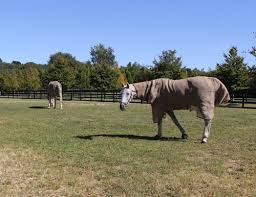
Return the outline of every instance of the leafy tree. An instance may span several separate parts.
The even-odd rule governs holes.
[[[75,69],[77,67],[78,63],[78,62],[71,54],[67,53],[57,52],[59,53],[56,53],[52,55],[51,55],[49,60],[48,65],[59,66],[64,66],[71,69]]]
[[[254,89],[255,91],[256,87],[256,66],[255,65],[249,68],[249,85],[250,89]]]
[[[138,73],[142,66],[135,62],[133,63],[129,62],[127,66],[124,68],[123,69],[126,75],[127,80],[129,83],[133,83],[136,82],[135,75]]]
[[[139,82],[151,80],[153,79],[152,73],[151,69],[150,69],[146,67],[141,67],[139,71],[136,73],[135,78],[134,77],[135,82]]]
[[[107,90],[116,89],[116,83],[118,78],[118,74],[117,74],[112,66],[107,64],[96,64],[94,67],[91,77],[91,83],[93,88],[100,90]]]
[[[1,88],[7,90],[16,90],[33,89],[37,89],[41,87],[41,81],[39,68],[36,63],[19,64],[15,64],[15,66],[12,62],[10,65],[5,66],[2,68],[1,83]]]
[[[1,73],[0,74],[1,89],[3,90],[7,90],[7,85],[9,78],[9,73],[7,69],[2,69]]]
[[[30,66],[26,68],[25,71],[24,75],[26,80],[25,83],[25,85],[26,89],[33,90],[35,90],[41,88],[40,72],[39,72],[37,68]]]
[[[154,78],[158,78],[162,77],[174,79],[178,79],[182,78],[182,64],[181,57],[176,57],[176,50],[167,50],[162,52],[162,55],[160,55],[158,60],[155,59],[153,62],[154,65],[153,70],[154,74]]]
[[[153,78],[151,75],[151,70],[150,70],[146,67],[144,67],[138,63],[136,62],[133,63],[129,62],[126,67],[121,68],[124,72],[126,76],[127,81],[130,83],[140,82],[145,80],[149,80]]]
[[[252,47],[251,52],[250,50],[250,54],[254,56],[255,58],[256,56],[256,47]]]
[[[256,65],[251,66],[253,67],[249,67],[249,85],[250,89],[252,89],[256,90]],[[253,46],[249,51],[250,54],[256,58],[256,46]],[[254,34],[254,38],[256,39],[256,32],[252,33]]]
[[[77,68],[76,70],[76,74],[75,78],[76,82],[76,88],[84,89],[88,89],[91,88],[91,80],[90,82],[91,76],[92,68],[91,64],[80,63]]]
[[[23,67],[15,67],[16,75],[17,73],[17,78],[19,86],[19,90],[24,90],[29,89],[25,86],[27,85],[26,80],[27,80],[26,77],[31,77],[29,76],[25,76],[25,68]]]
[[[232,47],[229,51],[229,53],[228,54],[224,54],[224,61],[226,61],[222,64],[217,64],[216,75],[221,81],[225,84],[229,91],[233,91],[244,88],[248,86],[248,71],[247,66],[244,62],[244,58],[238,55],[238,52],[236,47]]]
[[[48,82],[57,80],[58,81],[62,84],[63,88],[64,89],[68,88],[72,88],[74,86],[75,82],[75,76],[73,72],[69,69],[63,65],[49,65],[49,68],[47,70],[45,75],[46,79],[44,79],[45,83],[46,81]],[[47,85],[46,83],[45,85]]]
[[[109,47],[107,48],[102,44],[98,44],[90,49],[91,61],[93,64],[94,65],[99,64],[104,65],[108,65],[115,66],[116,64],[115,58],[114,51],[113,49]]]
[[[6,74],[4,78],[4,88],[5,90],[14,91],[18,90],[19,88],[18,78],[17,73],[15,69],[11,69],[13,70],[6,71],[8,72],[4,74]]]
[[[21,62],[19,61],[12,61],[12,64],[17,65],[21,65]]]
[[[124,74],[125,74],[126,79],[128,83],[133,83],[134,80],[133,79],[131,73],[128,69],[120,68],[122,69]]]
[[[118,78],[117,76],[116,87],[118,88],[122,87],[122,84],[127,84],[127,81],[126,76],[123,70],[118,67],[115,67],[114,69],[117,74]]]
[[[199,69],[196,68],[192,69],[188,68],[184,68],[184,71],[187,73],[187,77],[203,76],[207,76],[208,74],[208,72],[204,71],[204,69],[199,70]]]
[[[48,83],[43,85],[45,86],[51,81],[55,80],[59,81],[62,85],[64,89],[69,88],[73,88],[75,84],[75,69],[76,69],[78,65],[78,61],[71,55],[67,53],[63,53],[59,52],[50,56],[50,59],[48,64],[48,68],[44,76],[45,77],[44,82],[48,82]]]
[[[98,89],[104,90],[115,89],[117,88],[117,82],[119,75],[120,74],[116,72],[115,67],[117,66],[117,62],[115,60],[114,50],[110,47],[106,48],[103,44],[99,44],[91,48],[90,52],[91,58],[91,60],[93,67],[91,78],[91,83],[93,87],[93,88]]]
[[[23,89],[21,90],[27,89],[29,90],[38,89],[42,87],[40,72],[40,70],[41,68],[36,64],[32,62],[29,62],[23,65],[19,65],[15,66],[16,72],[18,77],[19,89]]]

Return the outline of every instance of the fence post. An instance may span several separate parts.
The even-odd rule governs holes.
[[[101,103],[103,100],[103,92],[101,90],[101,96],[100,94],[101,98]]]
[[[245,93],[243,93],[242,96],[242,108],[244,108],[245,98]]]
[[[71,90],[71,95],[70,100],[74,99],[73,98],[73,90]]]

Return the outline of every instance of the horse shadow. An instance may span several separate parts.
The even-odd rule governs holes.
[[[142,136],[129,134],[98,134],[96,135],[82,135],[74,136],[74,138],[76,138],[84,140],[93,140],[93,139],[98,137],[115,138],[122,138],[132,140],[140,140],[157,141],[178,141],[183,142],[187,141],[181,138],[173,137],[160,137],[162,138],[147,136]]]
[[[33,109],[48,109],[48,107],[44,106],[31,106],[28,108]]]

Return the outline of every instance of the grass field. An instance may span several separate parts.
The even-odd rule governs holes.
[[[195,116],[195,112],[183,111],[176,111],[177,117],[183,126],[188,130],[189,140],[185,142],[179,139],[180,134],[177,128],[170,122],[170,118],[164,119],[164,138],[160,140],[154,140],[156,125],[152,123],[150,105],[131,104],[126,112],[120,112],[118,103],[82,102],[64,102],[64,110],[49,110],[43,107],[48,105],[46,100],[14,100],[0,99],[0,196],[256,196],[256,109],[226,108],[217,108],[215,112],[215,118],[212,126],[211,135],[207,144],[200,144],[202,134],[203,122]]]

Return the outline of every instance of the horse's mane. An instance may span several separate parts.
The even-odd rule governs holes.
[[[143,100],[148,100],[148,99],[150,92],[152,82],[150,81],[143,81],[145,82],[141,82],[135,83],[133,84],[136,90],[137,96],[139,98]]]

